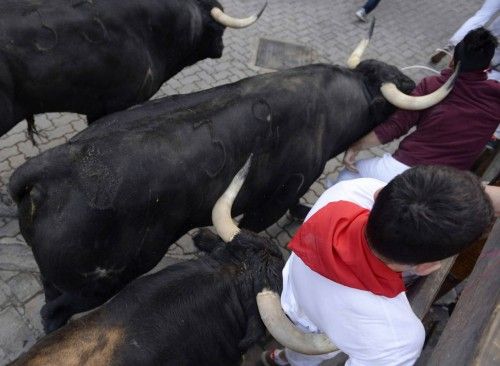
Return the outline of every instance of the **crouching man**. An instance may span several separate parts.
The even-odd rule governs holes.
[[[325,333],[338,348],[349,356],[348,366],[368,365],[372,366],[413,365],[420,355],[425,336],[423,325],[412,310],[406,296],[402,275],[402,271],[411,271],[420,275],[427,275],[440,268],[440,261],[456,254],[478,238],[490,227],[493,217],[491,202],[477,178],[473,174],[451,168],[432,166],[418,166],[402,173],[387,184],[372,178],[365,178],[341,182],[324,192],[307,216],[305,222],[288,245],[292,253],[283,271],[283,291],[281,297],[282,306],[289,318],[304,331]],[[265,365],[315,366],[337,353],[311,356],[285,349],[263,352],[262,359]]]

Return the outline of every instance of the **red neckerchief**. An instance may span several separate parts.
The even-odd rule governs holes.
[[[401,274],[392,270],[372,253],[365,237],[365,230],[370,211],[348,201],[338,201],[330,203],[318,211],[303,224],[292,239],[288,247],[312,270],[331,280],[348,287],[369,291],[375,294],[393,298],[405,290]]]

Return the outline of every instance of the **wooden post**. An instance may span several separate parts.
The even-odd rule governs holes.
[[[500,329],[499,324],[500,318],[499,314],[500,308],[499,304],[500,294],[500,219],[497,219],[495,226],[491,232],[472,273],[465,287],[450,319],[436,346],[427,365],[432,366],[490,365],[499,364],[500,346]]]

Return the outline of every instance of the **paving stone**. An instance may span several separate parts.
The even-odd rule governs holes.
[[[15,276],[10,279],[7,283],[18,300],[24,302],[33,297],[36,293],[40,292],[42,288],[36,278],[31,274],[23,272]]]
[[[40,316],[40,311],[41,307],[45,304],[45,299],[43,291],[39,291],[39,293],[24,305],[26,317],[35,330],[37,335],[39,336],[43,335],[43,327]]]
[[[8,300],[8,296],[6,295],[2,289],[0,289],[0,309],[3,308],[4,303]]]
[[[6,308],[0,312],[0,344],[2,348],[7,354],[8,359],[0,360],[0,364],[3,361],[9,361],[11,355],[17,355],[25,351],[34,344],[36,339],[20,315],[12,308]]]
[[[183,235],[176,243],[181,249],[184,255],[185,254],[191,254],[199,252],[198,248],[196,248],[190,235]]]
[[[20,272],[16,271],[8,271],[0,270],[0,279],[4,281],[7,281],[18,273]]]
[[[39,271],[33,256],[30,248],[24,244],[14,243],[12,244],[4,244],[0,245],[0,270],[13,271],[18,271],[37,272]]]
[[[19,232],[20,231],[18,221],[16,220],[11,220],[11,221],[1,228],[0,229],[0,237],[15,237]]]

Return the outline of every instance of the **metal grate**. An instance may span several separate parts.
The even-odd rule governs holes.
[[[316,61],[315,54],[311,48],[295,44],[265,39],[261,38],[259,42],[256,59],[256,66],[277,70],[310,64]]]

